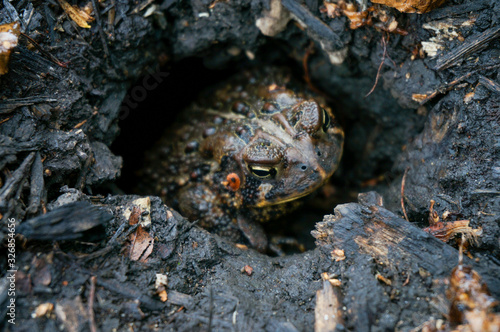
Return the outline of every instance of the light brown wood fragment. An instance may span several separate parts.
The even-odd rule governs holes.
[[[338,324],[343,324],[342,317],[341,304],[338,299],[330,282],[323,278],[323,288],[317,291],[316,295],[315,318],[314,332],[318,332],[335,331]]]

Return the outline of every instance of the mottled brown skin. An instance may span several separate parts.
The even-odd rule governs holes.
[[[207,97],[203,98],[185,110],[161,140],[156,148],[149,153],[143,184],[148,189],[142,190],[151,193],[151,188],[169,204],[179,209],[184,216],[191,220],[198,220],[202,226],[235,241],[241,241],[242,233],[256,249],[263,251],[267,248],[267,239],[259,223],[277,218],[299,205],[297,199],[310,194],[324,184],[337,168],[342,152],[344,134],[330,110],[321,100],[293,86],[290,76],[286,71],[274,68],[266,68],[256,73],[247,71],[237,76]],[[241,181],[239,187],[234,184],[235,177]]]

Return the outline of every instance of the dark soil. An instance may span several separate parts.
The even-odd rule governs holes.
[[[318,1],[283,0],[283,5],[305,24],[305,28],[292,19],[282,32],[265,37],[254,23],[269,11],[270,1],[158,1],[144,7],[133,1],[107,1],[100,3],[90,29],[79,28],[56,1],[18,1],[0,4],[0,25],[19,20],[23,33],[40,45],[36,48],[22,35],[10,57],[9,72],[0,78],[0,233],[4,244],[0,261],[3,271],[11,270],[8,259],[9,220],[16,221],[16,267],[16,324],[0,323],[10,331],[87,331],[94,325],[99,330],[228,330],[307,331],[315,329],[316,292],[322,288],[322,272],[340,280],[342,286],[336,288],[345,329],[360,331],[410,330],[432,320],[447,319],[446,281],[459,258],[456,241],[446,244],[420,230],[428,225],[430,200],[436,201],[435,210],[452,221],[467,219],[473,229],[481,229],[477,242],[470,246],[468,263],[481,274],[496,299],[500,299],[500,64],[500,2],[493,0],[448,0],[442,7],[425,14],[406,14],[381,6],[407,34],[388,33],[371,24],[352,31],[346,17],[329,18]],[[267,226],[270,234],[294,236],[310,250],[281,257],[271,257],[238,247],[190,223],[153,196],[149,204],[133,193],[145,150],[156,141],[175,116],[203,90],[242,69],[274,64],[288,66],[299,80],[304,76],[304,57],[313,86],[327,96],[346,132],[344,158],[327,189],[305,211]],[[146,260],[132,260],[130,238],[139,228],[129,224],[130,216],[147,223],[143,227],[155,240]],[[363,246],[359,240],[372,225],[397,229],[402,241],[396,245],[380,242],[378,247]],[[1,316],[6,317],[9,285],[6,273],[0,282]],[[358,192],[376,191],[384,197],[384,207],[362,196],[358,204]],[[401,181],[406,170],[404,200],[409,222],[401,218]],[[430,41],[439,44],[436,56],[430,56],[420,49]],[[36,318],[35,309],[49,302],[54,308]],[[345,250],[345,260],[335,261],[330,253],[337,248]],[[154,285],[158,274],[166,274],[169,282],[159,288]],[[165,288],[168,300],[160,301],[161,287]],[[392,281],[391,285],[375,278],[379,274]],[[71,1],[81,7],[87,3]]]

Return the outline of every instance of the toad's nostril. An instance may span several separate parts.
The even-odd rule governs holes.
[[[304,171],[307,170],[308,167],[306,166],[308,165],[302,164],[300,168],[302,168],[300,169]]]

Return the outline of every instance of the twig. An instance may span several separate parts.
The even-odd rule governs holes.
[[[410,169],[409,165],[405,170],[402,180],[401,187],[401,205],[405,219],[407,220],[405,221],[409,221],[406,211],[404,203],[404,193],[406,178],[409,169]]]
[[[60,67],[67,68],[67,66],[70,62],[71,61],[66,62],[62,62],[59,60],[54,56],[48,52],[43,49],[38,43],[26,34],[22,32],[21,31],[20,35],[27,39],[34,47],[44,55],[51,61],[60,66]]]
[[[95,295],[96,278],[95,276],[91,276],[90,281],[91,285],[89,295],[88,309],[89,315],[89,323],[91,332],[97,332],[97,329],[95,321],[95,317],[93,307]]]
[[[387,54],[387,50],[385,37],[386,36],[382,35],[382,42],[381,40],[383,47],[383,54],[381,62],[378,68],[377,74],[376,77],[375,82],[372,88],[365,96],[365,98],[369,96],[374,90],[376,87],[377,86],[380,75],[381,70],[386,58]]]

